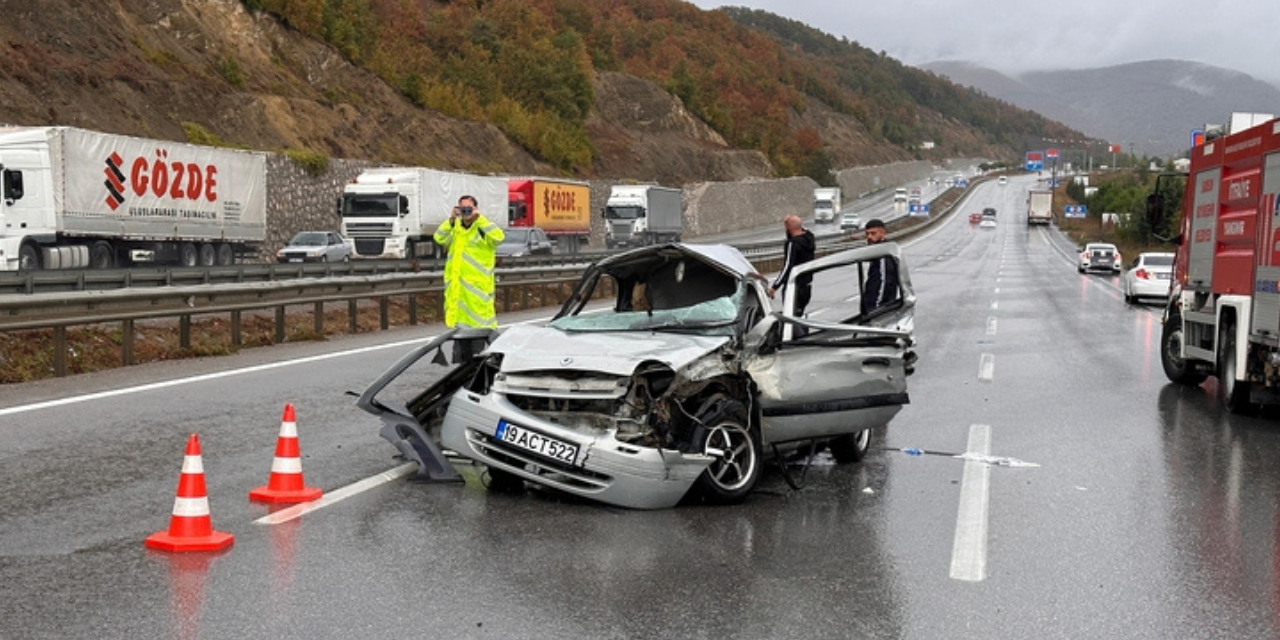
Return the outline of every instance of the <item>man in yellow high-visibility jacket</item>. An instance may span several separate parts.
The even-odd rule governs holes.
[[[471,196],[462,196],[450,216],[434,233],[433,240],[448,250],[445,271],[445,324],[449,327],[467,327],[491,329],[497,328],[495,306],[495,250],[505,237],[504,231],[480,213],[476,199]]]

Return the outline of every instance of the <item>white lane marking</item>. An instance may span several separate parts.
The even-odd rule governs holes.
[[[985,353],[981,355],[979,372],[978,377],[980,381],[989,381],[993,380],[994,372],[994,355],[989,353]]]
[[[986,335],[995,335],[997,332],[997,318],[993,316],[992,317],[988,317],[986,327]]]
[[[323,354],[285,361],[280,361],[237,369],[229,370],[117,389],[0,409],[0,417],[119,396],[151,391],[245,374],[316,362],[392,348],[424,343],[437,336],[422,336],[413,339]],[[524,324],[543,321],[544,318],[525,321],[513,324]]]
[[[319,499],[311,502],[301,503],[264,516],[254,521],[255,524],[270,525],[279,524],[293,520],[303,515],[331,505],[342,500],[412,473],[419,465],[415,462],[409,462],[386,471],[331,492],[327,492]]]
[[[998,301],[993,301],[990,306],[991,311],[992,310],[997,310],[998,308]]]
[[[987,548],[990,466],[975,460],[966,460],[963,472],[950,571],[951,579],[970,581],[981,581],[985,579]],[[989,456],[991,440],[990,425],[973,424],[970,428],[967,453],[979,456]]]
[[[995,287],[997,288],[994,288],[994,294],[998,295],[1000,291],[999,287]]]

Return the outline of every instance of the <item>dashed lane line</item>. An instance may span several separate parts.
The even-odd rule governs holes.
[[[961,485],[960,501],[958,508],[950,573],[951,579],[967,581],[983,581],[986,575],[989,499],[990,465],[975,459],[965,461]],[[984,424],[974,424],[970,426],[967,454],[980,458],[990,455],[991,427]]]

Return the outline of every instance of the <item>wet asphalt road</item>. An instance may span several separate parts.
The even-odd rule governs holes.
[[[255,524],[269,509],[248,502],[246,492],[266,481],[284,402],[296,405],[306,482],[333,492],[401,464],[376,433],[378,424],[341,392],[361,388],[409,347],[439,328],[422,328],[266,349],[215,360],[167,363],[0,389],[0,637],[9,638],[921,638],[1273,638],[1280,634],[1280,512],[1280,424],[1275,413],[1252,419],[1226,415],[1214,402],[1214,381],[1190,390],[1166,384],[1158,359],[1159,308],[1123,304],[1116,277],[1077,275],[1072,250],[1049,229],[1027,229],[1021,216],[1026,180],[983,185],[951,221],[906,248],[917,293],[920,362],[910,384],[912,403],[875,439],[875,449],[860,466],[813,466],[802,491],[792,491],[775,471],[744,506],[636,512],[577,502],[537,490],[517,495],[486,492],[474,468],[463,467],[466,485],[429,485],[394,479],[281,525]],[[237,536],[233,548],[218,554],[170,555],[143,549],[142,538],[167,526],[186,435],[200,433],[214,527]],[[990,454],[1039,466],[987,466],[954,459],[983,428],[990,434]],[[970,227],[966,213],[988,205],[1001,211],[997,229]],[[405,392],[436,374],[415,370],[402,382]]]

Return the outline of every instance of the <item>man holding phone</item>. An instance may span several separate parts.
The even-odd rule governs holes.
[[[502,229],[490,221],[479,211],[477,200],[472,196],[466,195],[461,197],[446,221],[442,223],[433,236],[434,241],[446,248],[447,256],[444,274],[445,284],[445,324],[449,327],[496,328],[495,295],[495,253],[505,236]]]

